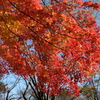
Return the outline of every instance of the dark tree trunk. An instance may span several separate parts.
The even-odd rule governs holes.
[[[51,100],[55,100],[55,96],[53,95],[51,95]]]

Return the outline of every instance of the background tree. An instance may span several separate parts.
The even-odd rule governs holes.
[[[6,92],[7,91],[6,86],[1,80],[0,78],[0,99],[3,100],[4,99],[4,95]]]
[[[87,100],[99,100],[100,96],[99,97],[100,93],[99,87],[100,85],[100,78],[99,74],[96,73],[96,75],[93,75],[91,79],[85,83],[85,84],[81,89],[81,94],[87,98]]]
[[[6,92],[7,91],[6,84],[2,81],[4,76],[2,73],[3,72],[4,74],[2,66],[0,64],[0,99],[3,100],[4,99],[4,95]]]

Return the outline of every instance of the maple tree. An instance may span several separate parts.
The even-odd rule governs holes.
[[[76,97],[79,95],[79,89],[77,83],[85,81],[90,77],[90,75],[98,70],[100,62],[100,26],[97,25],[95,18],[92,14],[93,12],[89,9],[91,8],[94,10],[100,10],[100,4],[96,3],[92,1],[87,1],[85,2],[81,0],[51,0],[50,4],[46,5],[44,1],[38,0],[0,0],[0,58],[0,64],[2,68],[1,73],[6,73],[10,71],[15,74],[23,76],[26,78],[34,76],[34,87],[49,95],[56,95],[60,93],[65,90],[67,94]]]

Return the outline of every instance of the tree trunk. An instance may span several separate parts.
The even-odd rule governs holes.
[[[51,100],[55,100],[55,96],[53,95],[51,95]]]

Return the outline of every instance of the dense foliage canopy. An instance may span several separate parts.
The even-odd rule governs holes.
[[[94,1],[89,1],[85,2],[81,0],[52,0],[45,4],[44,0],[0,0],[0,65],[2,68],[1,73],[6,73],[10,71],[14,73],[25,77],[34,76],[35,81],[34,86],[44,92],[50,95],[56,95],[66,89],[66,93],[70,95],[77,96],[79,95],[79,89],[77,85],[78,82],[82,82],[89,78],[91,74],[92,74],[98,70],[100,63],[100,26],[98,26],[93,15],[93,11],[100,10],[100,5],[97,3],[92,2]]]

